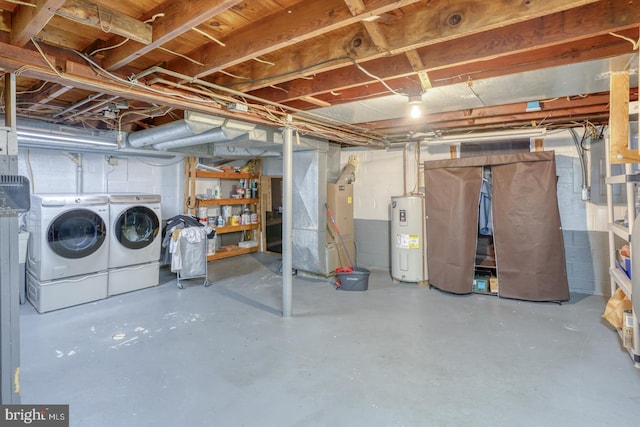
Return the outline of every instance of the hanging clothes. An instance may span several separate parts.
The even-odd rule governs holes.
[[[491,171],[485,171],[482,181],[479,205],[479,233],[483,235],[493,235],[492,205],[492,194]]]

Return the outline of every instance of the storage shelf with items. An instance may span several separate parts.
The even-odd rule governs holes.
[[[185,197],[185,210],[200,218],[200,222],[206,222],[216,230],[216,238],[218,242],[214,252],[207,256],[207,261],[212,261],[259,251],[259,234],[261,229],[260,218],[260,200],[258,191],[259,173],[233,170],[227,171],[220,171],[198,170],[195,158],[189,158],[187,162],[185,186],[189,197]],[[253,167],[257,169],[259,162],[255,161]],[[197,191],[204,188],[206,191]]]
[[[633,251],[640,247],[640,218],[637,211],[636,202],[640,201],[638,194],[640,190],[640,174],[636,172],[638,160],[615,163],[625,163],[624,173],[612,176],[612,168],[610,154],[611,142],[608,137],[606,141],[607,147],[606,175],[609,241],[609,271],[610,275],[612,300],[608,303],[608,309],[613,299],[620,298],[620,290],[629,307],[620,304],[615,310],[619,310],[617,317],[621,320],[619,325],[612,323],[620,336],[622,346],[626,349],[634,363],[635,367],[640,368],[640,343],[637,312],[633,307],[634,300],[640,297],[640,287],[636,283],[640,283],[640,275],[633,267]],[[623,186],[626,197],[626,206],[617,206],[613,201],[614,186]],[[624,308],[630,309],[625,313]]]

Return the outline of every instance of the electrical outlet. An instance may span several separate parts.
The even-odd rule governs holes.
[[[108,164],[112,166],[114,166],[118,165],[118,158],[111,156],[109,156],[108,159]]]

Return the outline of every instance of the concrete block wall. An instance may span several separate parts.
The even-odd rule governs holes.
[[[60,151],[36,149],[19,149],[18,162],[19,174],[29,177],[32,193],[103,193],[136,192],[162,195],[162,217],[165,219],[182,213],[182,198],[184,183],[184,161],[180,158],[169,159],[137,156],[112,158],[110,163],[108,155],[96,153],[82,153],[81,188],[76,188],[78,168],[72,154]]]
[[[608,253],[607,214],[606,205],[581,201],[582,170],[576,148],[568,129],[549,133],[544,139],[544,149],[555,150],[558,180],[558,200],[564,239],[568,281],[571,291],[591,294],[608,295],[610,291],[608,275]],[[356,243],[358,248],[357,263],[364,267],[390,269],[389,205],[391,196],[402,195],[404,191],[403,164],[408,166],[408,190],[415,188],[415,163],[403,161],[402,149],[369,151],[356,149],[342,150],[341,160],[344,165],[350,155],[356,155],[360,161],[354,185],[354,210]],[[445,146],[432,145],[421,148],[420,161],[449,158],[449,149]],[[625,208],[620,206],[615,209],[616,217],[624,218]],[[408,148],[409,160],[416,157],[412,146]],[[579,136],[583,130],[578,129]]]
[[[610,284],[608,270],[608,233],[599,231],[567,230],[563,230],[568,280],[572,291],[582,293],[600,295],[610,295]]]

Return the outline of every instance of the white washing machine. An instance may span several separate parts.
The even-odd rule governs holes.
[[[108,295],[114,295],[139,289],[155,286],[159,283],[159,261],[161,253],[161,195],[129,194],[109,194],[109,207],[111,226],[108,271]]]
[[[105,298],[107,294],[107,275],[109,251],[109,212],[108,197],[103,195],[47,194],[34,194],[31,198],[31,208],[27,220],[30,239],[27,260],[27,298],[40,313]]]

